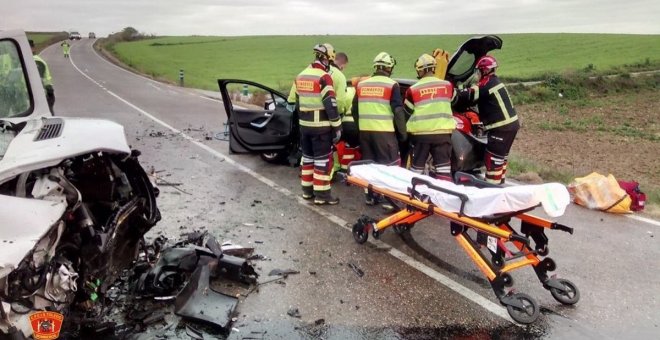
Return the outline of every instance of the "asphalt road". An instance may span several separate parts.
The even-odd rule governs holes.
[[[364,206],[362,193],[358,188],[335,185],[334,191],[342,200],[340,205],[321,209],[310,205],[298,198],[298,177],[295,169],[267,164],[254,155],[229,155],[227,142],[204,139],[207,135],[222,131],[225,118],[223,106],[212,94],[169,86],[131,73],[109,63],[92,50],[92,40],[84,39],[72,43],[71,59],[64,59],[58,46],[51,46],[41,53],[50,65],[56,93],[55,115],[105,118],[123,124],[131,146],[142,151],[141,161],[146,168],[153,168],[164,181],[182,185],[161,187],[159,203],[164,219],[150,233],[176,237],[183,231],[204,228],[221,239],[255,248],[269,259],[255,263],[265,282],[271,269],[295,269],[301,273],[287,277],[284,284],[266,284],[241,301],[230,338],[240,339],[255,334],[268,338],[399,338],[490,337],[656,339],[660,336],[660,223],[596,212],[573,206],[557,222],[576,228],[574,236],[558,231],[548,231],[551,256],[558,265],[556,276],[572,280],[579,288],[582,296],[577,306],[561,306],[541,286],[529,267],[514,272],[515,290],[535,297],[542,307],[542,316],[534,325],[525,327],[511,323],[504,308],[499,305],[486,280],[450,235],[447,222],[435,217],[419,224],[411,231],[412,239],[403,239],[393,233],[384,234],[380,242],[357,245],[345,224],[351,224],[362,214],[378,217],[385,214],[378,208]],[[285,313],[291,306],[300,309],[301,318],[292,318]],[[361,278],[348,266],[353,263],[365,273]],[[322,327],[307,326],[320,319],[324,320]]]

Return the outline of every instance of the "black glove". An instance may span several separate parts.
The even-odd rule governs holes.
[[[337,129],[333,130],[334,135],[332,141],[333,144],[337,144],[340,140],[342,135],[342,130],[340,129]]]

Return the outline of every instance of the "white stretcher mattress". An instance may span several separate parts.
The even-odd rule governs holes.
[[[523,185],[498,188],[478,188],[469,186],[457,185],[453,183],[418,174],[398,166],[389,166],[374,164],[350,166],[350,175],[366,181],[374,186],[387,189],[402,194],[408,194],[408,189],[412,186],[411,181],[415,176],[425,180],[436,186],[467,195],[468,199],[465,205],[463,213],[471,217],[481,217],[514,212],[534,207],[540,204],[548,215],[552,217],[562,216],[570,201],[570,195],[565,186],[559,183],[549,183],[538,185]],[[417,185],[416,190],[421,193],[428,196],[433,204],[445,211],[460,213],[461,202],[459,197],[429,188],[424,185]]]

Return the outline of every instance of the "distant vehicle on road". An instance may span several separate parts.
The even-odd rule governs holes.
[[[80,33],[75,31],[71,31],[69,34],[69,39],[72,40],[80,40],[81,38],[81,37]]]
[[[96,37],[95,33],[93,32],[89,32],[88,37],[90,39],[95,39]]]

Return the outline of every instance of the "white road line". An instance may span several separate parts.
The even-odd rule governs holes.
[[[210,100],[217,102],[217,100],[211,99],[207,97],[197,93],[189,91],[183,91],[179,88],[168,84],[159,82],[150,78],[132,72],[116,65],[116,64],[112,63],[102,56],[94,49],[92,44],[90,47],[96,56],[103,61],[111,66],[131,75],[137,77],[141,78],[147,81],[151,84],[157,84],[162,85],[168,87],[171,92],[174,88],[177,91],[181,91],[203,99]]]
[[[497,304],[442,274],[414,259],[395,248],[391,248],[388,253],[393,256],[399,259],[405,263],[423,273],[461,295],[479,305],[490,312],[517,325],[502,306]]]
[[[150,82],[161,84],[150,78],[137,74],[118,66],[113,63],[112,63],[100,55],[98,53],[93,47],[93,45],[89,45],[91,49],[97,57],[113,67],[133,76],[141,78]]]
[[[163,92],[163,90],[159,87],[150,82],[151,83],[147,83],[147,84],[160,92]]]
[[[626,214],[622,216],[624,216],[628,218],[636,220],[642,222],[657,226],[660,226],[660,221],[655,220],[648,218],[647,218],[632,214]],[[507,182],[506,183],[513,186],[524,185],[524,183],[521,183],[514,180],[507,180]]]
[[[660,226],[660,221],[658,221],[651,219],[635,215],[623,215],[625,216],[632,219],[643,222],[651,224],[656,226]]]
[[[217,103],[219,102],[222,103],[222,100],[208,97],[204,95],[191,92],[189,94],[196,97]]]
[[[170,125],[119,96],[111,91],[104,88],[97,82],[79,69],[71,58],[71,62],[74,68],[85,77],[98,86],[102,88],[109,94],[148,118],[177,134],[202,149],[234,166],[289,198],[294,198],[301,205],[323,216],[332,222],[347,230],[351,230],[348,226],[347,221],[312,204],[306,201],[294,194],[289,190],[249,168],[241,164],[220,152],[186,134]],[[369,240],[380,248],[390,248],[388,253],[438,282],[497,316],[498,316],[518,326],[505,311],[503,307],[485,298],[479,294],[396,249],[392,248],[377,240]]]

